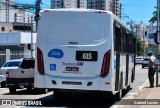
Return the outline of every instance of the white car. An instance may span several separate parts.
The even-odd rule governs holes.
[[[147,67],[148,67],[149,62],[149,58],[144,58],[143,62],[142,63],[142,68]]]
[[[135,64],[142,64],[142,63],[144,59],[142,56],[138,56],[137,58],[136,56]]]
[[[13,59],[15,60],[10,60],[5,63],[0,69],[0,81],[1,87],[5,87],[6,85],[6,73],[8,69],[14,69],[18,68],[22,60],[23,59]]]

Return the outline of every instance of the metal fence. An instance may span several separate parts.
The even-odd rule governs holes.
[[[0,51],[0,68],[6,61],[6,51]]]

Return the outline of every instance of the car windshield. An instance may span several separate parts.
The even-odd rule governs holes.
[[[144,59],[142,58],[135,58],[138,59]]]
[[[10,62],[8,62],[2,67],[18,67],[20,65],[20,61],[14,61]]]

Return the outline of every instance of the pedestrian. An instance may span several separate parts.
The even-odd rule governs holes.
[[[148,72],[148,76],[150,84],[150,87],[154,87],[154,81],[155,67],[155,63],[156,57],[153,56],[153,51],[151,50],[148,51],[148,55],[150,58],[149,59]]]

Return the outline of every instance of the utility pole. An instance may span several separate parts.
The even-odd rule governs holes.
[[[145,43],[145,28],[143,26],[143,32],[142,30],[143,36],[143,45],[144,47],[143,58],[145,58],[145,46],[146,48]]]
[[[119,17],[121,20],[122,12],[122,4],[120,2],[120,10]]]
[[[9,0],[6,0],[6,22],[9,22]]]
[[[36,29],[37,31],[39,16],[40,18],[39,13],[39,12],[41,8],[40,9],[40,5],[42,1],[43,0],[36,0],[36,15],[35,13],[36,17],[35,15],[36,27]]]
[[[33,45],[33,16],[31,16],[31,58],[33,58],[33,50],[34,52]]]
[[[157,39],[159,44],[159,37],[160,35],[159,36],[160,32],[160,29],[159,26],[160,28],[159,24],[160,18],[160,14],[159,16],[160,12],[159,13],[160,9],[160,0],[157,0]],[[156,87],[158,87],[158,71],[160,70],[157,70],[156,75]],[[156,56],[158,60],[158,53],[159,45],[158,43],[157,46],[157,50],[156,48],[157,52],[156,50]]]

